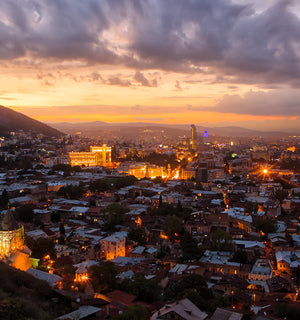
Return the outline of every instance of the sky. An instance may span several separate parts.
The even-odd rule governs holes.
[[[0,104],[47,123],[60,122],[82,122],[98,120],[108,122],[145,122],[177,124],[204,124],[208,126],[223,126],[231,125],[263,130],[300,130],[300,1],[283,0],[85,0],[0,0]]]

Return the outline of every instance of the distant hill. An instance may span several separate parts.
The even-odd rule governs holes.
[[[9,132],[21,130],[26,131],[31,131],[37,133],[41,133],[47,136],[58,136],[63,134],[56,129],[53,128],[43,123],[33,119],[23,114],[6,107],[0,106],[0,135],[7,135]]]
[[[84,135],[94,137],[103,135],[105,132],[109,132],[113,135],[131,138],[137,137],[139,135],[145,130],[163,130],[171,136],[190,135],[190,125],[174,125],[154,123],[108,123],[100,121],[90,122],[68,123],[69,122],[56,123],[50,124],[54,127],[59,130],[69,134],[73,134],[80,132]],[[263,131],[253,130],[245,128],[232,126],[222,127],[207,127],[196,125],[197,131],[199,135],[203,134],[204,130],[207,130],[210,135],[234,137],[258,137],[260,136],[265,138],[284,137],[288,137],[290,133],[277,131]]]

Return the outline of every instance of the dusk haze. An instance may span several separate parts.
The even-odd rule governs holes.
[[[271,130],[278,129],[286,131],[299,130],[300,42],[300,5],[298,1],[222,0],[206,0],[192,1],[188,0],[112,1],[108,0],[96,1],[31,1],[3,0],[0,4],[0,24],[1,44],[0,53],[1,81],[0,104],[47,123],[60,122],[84,122],[98,120],[109,122],[146,122],[176,124],[196,123],[211,126],[239,126],[254,129]]]

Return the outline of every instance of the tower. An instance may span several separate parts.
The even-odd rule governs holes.
[[[197,136],[196,127],[193,123],[191,126],[191,146],[192,150],[195,150],[197,147]]]
[[[208,141],[209,135],[207,130],[205,130],[203,136],[203,142],[205,145]]]
[[[8,209],[8,210],[2,221],[0,231],[0,257],[2,256],[9,255],[14,252],[18,250],[22,250],[24,246],[24,227],[19,225],[13,216],[13,215],[10,209]]]

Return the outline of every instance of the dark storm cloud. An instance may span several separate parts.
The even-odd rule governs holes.
[[[218,73],[231,76],[233,82],[274,83],[289,83],[293,86],[299,86],[300,68],[300,21],[298,16],[289,9],[292,1],[284,0],[276,1],[274,5],[258,13],[251,5],[237,5],[228,0],[136,0],[132,1],[114,0],[58,0],[44,1],[2,0],[0,4],[0,59],[11,60],[18,58],[41,59],[60,62],[70,60],[78,60],[88,64],[103,64],[124,65],[138,70],[149,69],[160,69],[181,72],[195,72]],[[118,29],[119,37],[126,39],[125,43],[120,42],[111,29]],[[155,85],[155,81],[149,84],[136,73],[142,85]]]

